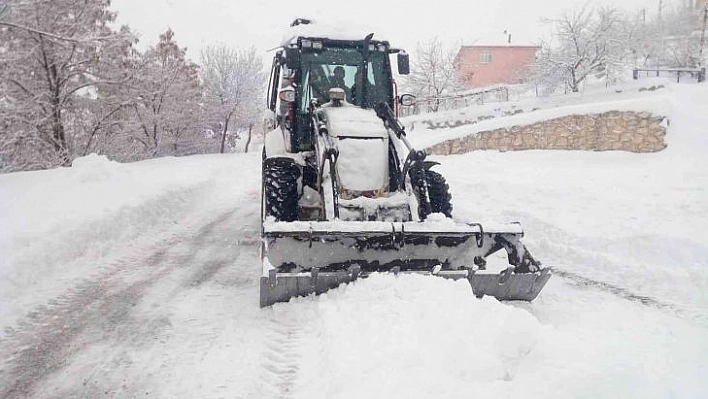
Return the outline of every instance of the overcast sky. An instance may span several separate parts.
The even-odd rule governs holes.
[[[285,30],[297,16],[343,23],[352,21],[372,27],[376,38],[389,40],[393,45],[413,51],[417,43],[437,36],[450,46],[470,44],[479,39],[492,40],[508,29],[512,33],[514,41],[535,42],[549,32],[549,27],[540,22],[542,18],[554,18],[563,13],[580,7],[588,0],[434,0],[423,2],[416,0],[174,0],[112,0],[112,8],[119,12],[118,22],[129,26],[140,35],[142,45],[151,45],[157,42],[158,35],[171,26],[179,46],[188,48],[188,55],[196,62],[201,47],[221,43],[243,48],[253,46],[265,56],[266,50],[278,46]],[[626,0],[620,1],[590,0],[591,4],[611,4],[633,12],[645,6],[649,13],[655,14],[660,0]],[[680,0],[662,0],[666,4]]]

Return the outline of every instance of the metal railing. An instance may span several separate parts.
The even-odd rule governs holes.
[[[633,79],[637,81],[640,77],[640,72],[644,73],[646,77],[659,77],[669,75],[676,77],[676,82],[679,84],[683,76],[684,79],[688,78],[697,80],[698,83],[704,82],[706,77],[706,68],[660,68],[637,68],[633,69]]]
[[[505,102],[509,100],[509,89],[505,86],[474,90],[447,96],[429,97],[423,97],[417,98],[410,106],[401,106],[400,109],[401,116],[416,115],[421,113],[431,113],[439,111],[461,108],[478,104],[483,104],[491,102]]]

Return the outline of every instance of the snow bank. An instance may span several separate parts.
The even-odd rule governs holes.
[[[376,275],[317,297],[302,298],[274,306],[272,317],[289,319],[294,311],[306,327],[289,335],[300,353],[298,374],[292,392],[296,398],[359,398],[366,397],[417,398],[442,398],[693,397],[707,388],[700,375],[706,368],[695,368],[708,348],[694,349],[700,333],[682,321],[646,313],[641,304],[621,301],[611,295],[577,291],[561,282],[555,283],[550,295],[533,303],[501,303],[491,298],[473,299],[468,283],[418,275]]]
[[[188,187],[198,185],[207,180],[210,168],[205,165],[200,168],[193,161],[177,166],[169,158],[130,164],[121,164],[96,155],[76,159],[72,168],[62,168],[44,171],[15,173],[0,176],[0,188],[5,193],[0,200],[0,207],[4,210],[3,219],[7,222],[1,238],[46,235],[56,228],[65,229],[81,225],[120,211],[122,207],[138,206],[158,197],[170,197],[171,192],[178,192]]]
[[[221,202],[221,206],[228,206],[228,194],[240,189],[233,176],[239,170],[249,171],[248,165],[258,170],[258,160],[255,154],[201,156],[185,158],[164,158],[123,165],[94,154],[74,160],[72,167],[49,170],[0,175],[0,302],[7,305],[0,307],[0,329],[21,312],[58,294],[76,281],[98,271],[96,264],[106,264],[105,256],[117,247],[129,246],[131,241],[148,232],[152,239],[156,239],[161,231],[179,222],[182,216],[193,210],[197,203],[209,198]],[[218,181],[229,180],[233,183],[219,189]],[[243,159],[252,159],[249,164],[244,163]]]
[[[493,299],[473,300],[469,284],[465,281],[452,282],[437,278],[413,275],[375,275],[360,283],[353,284],[313,299],[301,299],[286,305],[290,308],[309,305],[313,322],[307,335],[311,345],[306,351],[304,362],[315,365],[298,380],[297,391],[302,397],[453,397],[462,385],[480,386],[514,378],[518,365],[535,345],[544,327],[527,311],[504,305]],[[386,370],[380,369],[380,364],[386,364]]]

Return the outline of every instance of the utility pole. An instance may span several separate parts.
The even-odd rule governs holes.
[[[665,40],[666,38],[666,33],[664,27],[664,22],[662,17],[663,5],[663,1],[659,0],[657,21],[659,30],[660,40],[660,47],[663,52],[666,48]],[[659,57],[656,60],[657,67],[659,67]]]
[[[704,10],[703,14],[704,14],[700,45],[698,61],[699,63],[699,68],[703,66],[703,51],[705,43],[706,23],[707,25],[708,17],[708,2],[704,2]]]

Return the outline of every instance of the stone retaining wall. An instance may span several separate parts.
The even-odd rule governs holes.
[[[531,124],[479,132],[468,136],[440,143],[428,148],[427,152],[431,154],[445,155],[465,153],[477,150],[489,150],[510,151],[540,149],[602,151],[615,150],[638,152],[655,152],[663,150],[666,146],[664,140],[666,128],[662,121],[666,118],[645,112],[621,111],[611,111],[599,114],[573,115]]]

